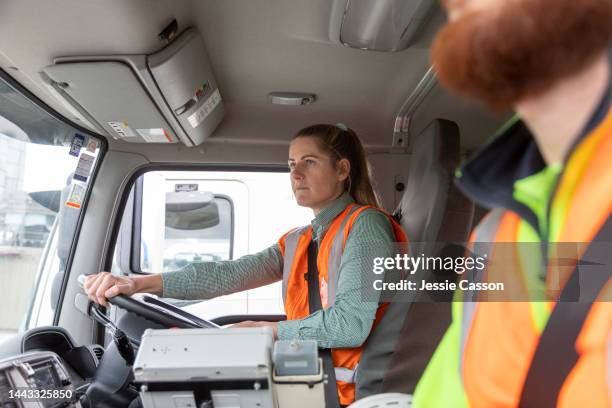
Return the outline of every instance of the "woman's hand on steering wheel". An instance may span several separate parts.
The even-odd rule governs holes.
[[[100,272],[100,273],[86,277],[83,283],[83,289],[92,301],[106,307],[111,303],[117,307],[169,328],[175,327],[180,328],[220,328],[216,324],[184,311],[173,305],[158,298],[145,295],[137,299],[129,297],[136,293],[149,293],[161,295],[163,285],[161,276],[157,274],[145,276],[128,277],[114,275],[108,272]]]
[[[114,275],[108,272],[100,272],[99,274],[87,276],[83,286],[86,293],[91,300],[105,307],[108,307],[108,298],[123,294],[129,296],[137,292],[137,288],[136,279],[123,276]]]

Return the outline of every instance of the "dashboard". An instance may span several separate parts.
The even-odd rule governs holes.
[[[45,408],[68,407],[82,407],[81,402],[93,378],[105,350],[99,345],[87,346],[76,346],[68,333],[60,327],[42,327],[25,332],[4,343],[0,352],[0,407],[41,407]]]
[[[56,354],[52,352],[41,351],[22,354],[16,357],[0,361],[0,407],[19,407],[27,405],[48,408],[73,406],[80,407],[72,381],[65,367]]]

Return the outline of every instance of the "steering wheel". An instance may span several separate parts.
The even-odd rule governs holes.
[[[133,297],[122,295],[108,299],[108,302],[128,312],[134,313],[151,321],[165,326],[169,328],[219,328],[220,326],[207,320],[202,319],[171,304],[149,295],[139,295],[140,299]]]
[[[220,328],[220,326],[207,320],[202,319],[175,306],[167,302],[162,301],[155,297],[140,293],[139,298],[123,295],[119,295],[109,299],[110,303],[128,312],[133,313],[153,322],[169,328]],[[99,320],[102,324],[115,326],[99,308],[100,307],[89,300],[89,305],[83,309],[85,313]],[[85,275],[79,275],[77,278],[78,283],[82,289],[86,278]]]

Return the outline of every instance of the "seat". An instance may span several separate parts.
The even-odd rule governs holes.
[[[460,136],[458,126],[453,122],[437,118],[421,132],[415,142],[415,147],[409,167],[408,182],[396,214],[411,243],[409,251],[422,253],[427,256],[440,254],[440,250],[462,256],[462,244],[468,240],[474,213],[474,204],[455,187],[453,181],[454,172],[460,161]],[[365,344],[356,379],[356,399],[384,392],[412,393],[432,354],[451,321],[451,303],[419,299],[393,299],[380,322]],[[459,246],[439,248],[438,242],[455,243]],[[425,272],[431,275],[426,279],[436,279],[431,272]]]

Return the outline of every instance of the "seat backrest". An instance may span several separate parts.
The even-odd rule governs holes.
[[[450,242],[461,243],[467,240],[472,224],[474,204],[453,185],[453,174],[460,161],[460,138],[458,126],[453,122],[436,118],[417,138],[410,164],[407,185],[396,214],[411,243],[417,243],[419,253],[430,255],[434,254],[437,242]],[[381,392],[396,392],[411,393],[443,334],[450,323],[451,314],[450,303],[415,302],[405,298],[390,304],[384,316],[365,344],[358,371],[356,393],[357,399]]]
[[[442,224],[443,215],[447,206],[447,199],[452,182],[453,174],[460,160],[460,139],[458,126],[454,123],[446,120],[436,119],[417,137],[410,164],[406,189],[398,208],[401,215],[400,223],[408,235],[410,240],[414,242],[425,242],[435,240]]]

